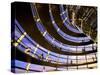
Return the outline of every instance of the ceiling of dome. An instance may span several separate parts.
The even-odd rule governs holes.
[[[51,4],[35,3],[15,2],[16,3],[12,4],[12,15],[11,19],[12,27],[11,31],[12,45],[12,63],[15,59],[16,65],[14,65],[12,64],[12,68],[16,67],[16,72],[20,70],[20,69],[24,71],[25,72],[26,70],[30,72],[40,72],[45,70],[46,71],[64,70],[79,69],[84,69],[88,68],[89,69],[96,68],[97,66],[97,7],[89,6],[66,5],[56,4]],[[30,66],[30,67],[27,66],[31,65]],[[15,56],[16,54],[16,58]]]

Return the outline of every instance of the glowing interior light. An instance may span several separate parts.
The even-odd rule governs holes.
[[[66,17],[63,21],[63,23],[69,18]]]
[[[30,49],[29,48],[24,51],[26,54],[29,54]]]
[[[38,22],[41,20],[38,18],[37,21]]]
[[[52,23],[55,24],[55,21],[53,19]]]
[[[57,32],[60,30],[58,27]]]
[[[26,34],[26,32],[24,32],[24,34],[17,40],[18,41],[14,43],[15,48],[17,45],[18,47],[18,45],[25,36]]]
[[[43,36],[45,36],[47,32],[46,30],[43,34]]]
[[[26,71],[29,71],[29,69],[31,65],[29,62],[26,67]]]

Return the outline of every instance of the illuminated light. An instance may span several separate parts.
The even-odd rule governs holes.
[[[28,33],[24,32],[24,36],[25,35]]]
[[[17,45],[18,47],[18,43],[17,43],[12,44],[16,47]]]
[[[18,45],[25,36],[27,33],[25,31],[22,36],[17,40],[18,41],[14,43],[15,48],[17,45],[18,47]]]
[[[33,53],[32,55],[33,59],[35,56]]]
[[[65,22],[68,18],[66,17],[63,21],[64,24]]]
[[[39,44],[37,44],[37,47],[39,47]]]
[[[37,21],[38,22],[41,20],[38,18]]]
[[[26,71],[29,71],[30,65],[32,64],[28,63],[26,67]]]
[[[30,49],[29,48],[24,51],[26,54],[29,54]]]
[[[57,32],[60,30],[58,27]]]
[[[50,51],[48,51],[48,54],[50,54]]]
[[[55,21],[53,19],[52,23],[55,24]]]
[[[38,48],[36,47],[34,50],[34,54],[35,54]]]
[[[51,14],[51,9],[49,11]]]
[[[39,47],[40,47],[38,43],[34,50],[34,55]]]
[[[44,48],[40,46],[38,47],[43,50],[44,50]]]
[[[19,38],[17,42],[19,42],[25,37],[26,33],[25,31],[24,34]]]
[[[46,30],[43,34],[43,36],[45,36],[47,32]]]
[[[19,39],[17,41],[19,44],[21,40]]]

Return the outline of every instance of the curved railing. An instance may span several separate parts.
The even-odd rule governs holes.
[[[48,57],[47,57],[49,53],[49,57],[50,57],[50,59],[54,59],[54,60],[52,60],[52,61],[50,60],[51,61],[51,63],[56,63],[58,60],[59,59],[60,60],[59,63],[64,63],[65,62],[66,63],[66,59],[68,59],[69,61],[71,61],[71,60],[76,60],[76,59],[72,59],[75,58],[75,56],[70,56],[69,57],[64,55],[57,54],[45,49],[46,49],[40,46],[39,44],[36,43],[34,40],[33,42],[28,41],[30,40],[30,39],[28,35],[27,35],[21,40],[21,42],[19,43],[19,45],[17,45],[17,48],[19,48],[19,50],[21,50],[22,52],[24,52],[30,55],[29,55],[34,57],[35,54],[35,58],[39,59],[41,57],[41,54],[43,54],[44,59],[43,59],[44,61],[48,61],[46,60]],[[16,29],[17,31],[15,31],[17,34],[15,34],[15,39],[17,41],[19,37],[23,36],[20,34],[25,33],[24,30],[21,28],[20,29],[22,29],[22,31],[21,32],[17,32],[21,30],[17,30],[17,29],[19,29],[19,28],[16,27],[17,29]],[[92,58],[89,58],[90,60],[93,61],[93,59]],[[83,59],[78,59],[79,61],[82,61]],[[83,60],[86,61],[86,60]],[[95,54],[94,54],[95,55]],[[80,56],[79,57],[80,57]],[[84,56],[83,56],[84,57]],[[70,63],[70,62],[69,63]]]
[[[69,20],[67,13],[68,14],[67,8],[65,12],[63,6],[64,5],[60,5],[59,10],[60,8],[60,13],[62,14],[60,14],[62,21],[63,19],[64,26],[70,30],[71,31],[77,33],[83,33],[80,31],[71,24]],[[66,13],[63,13],[64,12]]]
[[[78,40],[77,37],[71,36],[63,32],[57,25],[54,19],[52,14],[52,10],[49,4],[49,11],[51,20],[54,27],[60,36],[62,36],[64,39],[69,40],[73,42],[81,42],[85,41],[85,42],[89,41],[89,38],[87,37],[78,37]]]
[[[70,49],[68,50],[72,49],[75,50],[76,48],[80,48],[81,49],[85,47],[83,46],[72,46],[67,44],[63,44],[63,43],[57,40],[50,35],[42,24],[42,23],[39,17],[38,13],[35,12],[37,12],[36,9],[33,5],[32,7],[31,5],[32,13],[37,13],[35,14],[37,15],[33,15],[34,19],[35,19],[36,25],[43,36],[43,38],[44,36],[46,40],[54,46],[57,46],[58,48],[62,48],[62,51],[64,49],[65,50]],[[86,48],[90,45],[86,45],[88,46],[84,48]],[[34,7],[35,9],[33,9]]]

